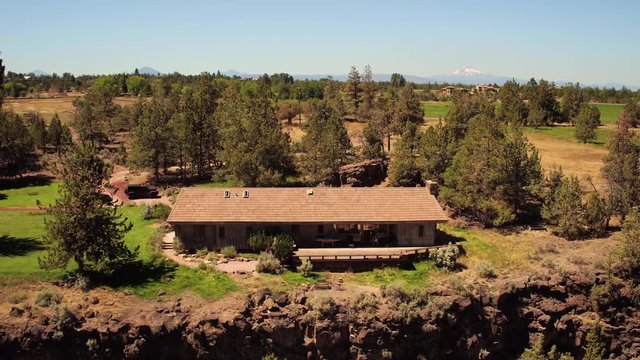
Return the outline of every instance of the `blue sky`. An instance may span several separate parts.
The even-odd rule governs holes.
[[[517,1],[480,1],[476,0],[404,1],[295,0],[285,1],[248,0],[224,1],[138,1],[2,0],[2,19],[0,23],[0,51],[8,70],[25,72],[40,69],[50,72],[96,73],[131,72],[135,67],[150,66],[163,72],[179,71],[183,73],[235,69],[245,72],[287,72],[293,74],[328,73],[346,73],[352,64],[360,68],[369,63],[375,73],[397,72],[422,76],[447,73],[466,64],[486,72],[520,78],[539,77],[588,83],[609,83],[640,84],[640,1]]]

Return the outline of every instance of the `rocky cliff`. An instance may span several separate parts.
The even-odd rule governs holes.
[[[465,296],[446,290],[428,294],[428,302],[402,309],[391,305],[391,300],[377,294],[365,308],[360,300],[316,301],[319,291],[301,290],[293,293],[276,295],[266,291],[257,291],[251,294],[234,311],[215,311],[184,306],[180,301],[156,303],[151,302],[131,320],[102,308],[95,310],[98,299],[85,296],[66,317],[43,315],[17,305],[12,307],[0,326],[0,359],[45,358],[50,359],[87,358],[192,359],[260,359],[267,354],[274,354],[279,358],[300,359],[516,359],[536,336],[543,335],[546,344],[555,344],[561,352],[569,352],[577,358],[583,357],[587,332],[597,319],[603,327],[603,343],[613,359],[632,359],[640,356],[640,315],[632,298],[621,289],[614,301],[606,308],[595,311],[589,297],[592,286],[605,281],[605,275],[556,276],[524,280],[493,292],[483,287]]]

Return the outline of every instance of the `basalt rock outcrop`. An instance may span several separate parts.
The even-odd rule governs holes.
[[[603,275],[557,276],[532,279],[511,284],[501,291],[492,293],[485,287],[479,287],[474,295],[464,296],[445,290],[431,294],[428,306],[412,309],[415,313],[411,317],[389,305],[386,299],[378,297],[379,307],[373,311],[356,311],[352,304],[337,302],[329,313],[316,310],[310,298],[318,295],[310,291],[276,295],[266,291],[257,291],[248,296],[236,314],[196,314],[183,309],[179,303],[151,306],[144,321],[127,321],[107,312],[91,313],[91,304],[85,304],[74,310],[74,318],[62,327],[54,319],[32,318],[22,327],[0,324],[0,359],[44,358],[49,359],[83,358],[178,359],[260,359],[271,352],[280,358],[299,359],[516,359],[536,336],[543,335],[547,345],[555,344],[560,352],[569,352],[579,359],[583,356],[586,336],[597,317],[603,328],[603,339],[612,359],[631,359],[640,356],[640,315],[632,300],[623,296],[603,315],[595,312],[589,299],[590,287],[605,280]],[[22,317],[29,316],[28,310],[23,309],[6,316]]]
[[[381,184],[387,176],[388,159],[384,158],[377,159],[365,160],[360,162],[346,165],[340,167],[339,173],[324,180],[324,185],[331,186],[343,186],[366,187],[375,186]]]

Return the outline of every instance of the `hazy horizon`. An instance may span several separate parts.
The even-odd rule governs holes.
[[[76,1],[32,1],[14,2],[2,5],[7,15],[0,24],[0,33],[9,34],[0,44],[1,56],[8,71],[89,74],[132,72],[135,67],[148,66],[165,73],[176,71],[187,74],[234,69],[245,73],[346,74],[352,64],[360,68],[369,63],[374,73],[385,74],[396,72],[409,75],[430,76],[447,73],[462,66],[471,66],[487,73],[518,78],[539,78],[595,84],[616,83],[630,85],[640,85],[640,72],[633,71],[634,65],[640,63],[640,30],[635,24],[635,18],[640,11],[640,3],[629,1],[598,2],[592,1],[535,2],[503,1],[478,2],[474,1],[421,2],[405,1],[391,3],[366,1],[307,3],[296,1],[220,1],[213,3],[198,0],[184,4],[171,1],[138,1],[132,4],[118,0],[100,4]]]

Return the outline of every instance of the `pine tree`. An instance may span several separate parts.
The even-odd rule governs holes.
[[[47,132],[47,128],[43,118],[37,113],[33,112],[29,112],[24,115],[24,120],[28,128],[33,140],[35,145],[41,150],[44,151],[46,148],[48,137]]]
[[[34,153],[34,142],[30,133],[21,116],[0,110],[0,177],[15,176],[20,175],[28,171],[34,170],[38,168],[37,159]]]
[[[583,108],[585,102],[585,98],[584,93],[579,83],[575,84],[568,84],[562,88],[562,112],[564,120],[574,123],[576,118]]]
[[[498,95],[501,105],[498,114],[499,119],[505,122],[524,125],[527,118],[527,107],[524,101],[520,85],[514,80],[509,80],[501,87]]]
[[[416,159],[416,152],[419,142],[420,132],[415,124],[408,124],[400,139],[395,143],[395,150],[390,162],[388,169],[388,176],[390,185],[396,187],[416,186],[422,182],[420,171]]]
[[[347,113],[347,111],[338,83],[330,79],[324,89],[323,98],[325,100],[327,100],[340,116],[342,119]]]
[[[154,99],[150,103],[145,105],[143,113],[136,127],[133,132],[129,163],[133,168],[142,169],[151,169],[155,178],[159,178],[159,170],[162,164],[162,160],[167,158],[170,146],[170,138],[171,134],[169,124],[171,115],[164,103]]]
[[[594,141],[597,137],[596,131],[597,127],[601,125],[600,116],[600,112],[597,107],[590,105],[583,105],[574,121],[575,123],[575,136],[578,141],[585,143]]]
[[[66,268],[70,260],[74,260],[80,271],[86,270],[88,265],[104,265],[114,260],[132,259],[137,249],[132,252],[125,244],[123,238],[132,226],[118,211],[116,206],[103,200],[102,190],[109,187],[108,182],[110,168],[97,155],[92,145],[80,145],[64,156],[60,174],[62,178],[58,199],[47,210],[48,217],[45,221],[45,233],[43,240],[48,248],[48,255],[38,259],[41,267],[47,269]]]
[[[360,107],[362,87],[361,86],[361,77],[355,66],[352,66],[350,71],[348,77],[346,88],[347,95],[349,100],[349,104],[351,108],[350,111],[354,115]]]
[[[310,116],[309,121],[306,127],[306,132],[302,140],[302,147],[304,150],[304,154],[302,158],[302,168],[306,178],[314,184],[330,176],[337,174],[341,165],[345,164],[351,144],[347,131],[339,116],[326,100],[318,101],[313,104]]]
[[[60,154],[62,148],[67,145],[71,144],[72,141],[70,128],[62,123],[57,113],[53,117],[49,125],[48,132],[48,141],[55,149],[58,154]]]
[[[624,119],[620,119],[617,125],[617,129],[615,134],[611,136],[607,145],[609,152],[605,158],[602,173],[608,184],[609,203],[611,204],[611,210],[613,214],[620,215],[623,219],[633,206],[640,206],[640,148],[637,144],[634,132],[630,130],[629,125]]]
[[[499,226],[516,219],[517,215],[524,209],[527,202],[537,199],[541,180],[539,159],[536,150],[525,140],[518,128],[503,127],[495,117],[488,115],[480,115],[472,119],[466,136],[444,175],[444,185],[441,191],[441,198],[459,213],[466,215],[487,225]]]
[[[222,150],[220,154],[220,158],[232,180],[243,186],[274,186],[284,183],[286,175],[291,174],[293,167],[293,162],[288,135],[282,132],[280,123],[276,118],[267,79],[261,79],[257,91],[243,98],[237,87],[232,85],[225,90],[216,113],[221,125],[221,135]]]
[[[397,132],[401,134],[404,133],[406,126],[410,124],[415,125],[419,125],[423,123],[424,117],[424,113],[419,100],[415,92],[415,87],[413,84],[409,83],[401,89],[395,108],[394,121]]]
[[[447,126],[441,122],[436,125],[428,127],[423,134],[420,148],[421,162],[423,170],[423,178],[426,179],[436,181],[442,185],[444,181],[444,174],[446,170],[451,164],[457,150],[457,143],[454,143],[451,132]]]
[[[361,86],[362,90],[361,102],[358,109],[358,113],[359,121],[366,121],[370,120],[373,109],[375,97],[376,86],[373,80],[373,75],[370,66],[366,65],[363,71],[362,76],[362,82]]]
[[[390,82],[392,87],[398,89],[396,88],[401,88],[405,86],[406,82],[406,80],[403,75],[402,75],[398,73],[394,73],[391,75]]]
[[[528,107],[529,111],[527,122],[529,126],[536,126],[550,125],[557,119],[560,112],[559,108],[559,104],[555,97],[554,90],[554,85],[545,80],[541,80],[537,84],[533,78],[527,86],[527,93],[529,97]]]
[[[383,140],[385,136],[384,131],[384,126],[388,112],[387,112],[379,108],[374,114],[371,120],[364,125],[363,130],[363,137],[364,142],[362,152],[363,157],[367,159],[378,159],[384,157],[384,144]]]

